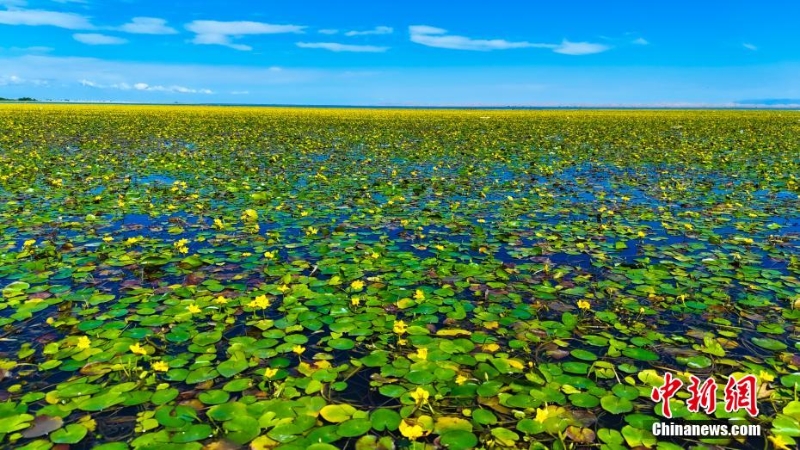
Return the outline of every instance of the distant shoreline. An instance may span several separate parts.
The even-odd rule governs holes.
[[[241,103],[188,103],[166,102],[159,103],[147,102],[92,101],[16,100],[0,100],[0,104],[43,104],[66,105],[97,105],[140,106],[202,106],[225,107],[282,108],[297,108],[362,109],[406,109],[423,110],[427,109],[438,110],[456,109],[461,110],[764,110],[795,111],[800,110],[800,104],[773,105],[765,104],[703,105],[678,105],[672,106],[652,105],[573,105],[539,106],[512,105],[504,106],[442,105],[373,105],[297,104]]]

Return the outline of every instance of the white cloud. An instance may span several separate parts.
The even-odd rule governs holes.
[[[86,30],[94,28],[86,17],[78,14],[41,10],[19,9],[9,9],[11,10],[0,11],[0,24],[9,25],[48,26],[52,26],[74,30]]]
[[[394,31],[392,27],[384,26],[378,26],[371,30],[361,31],[349,31],[345,33],[345,36],[351,36],[372,35],[379,35],[390,34]]]
[[[501,50],[519,48],[556,48],[557,46],[552,44],[532,43],[523,41],[517,42],[512,42],[500,39],[484,40],[455,35],[448,35],[447,30],[439,28],[423,25],[409,26],[409,29],[412,42],[431,47],[462,50],[481,51]]]
[[[323,49],[335,52],[360,52],[377,53],[384,52],[390,48],[386,47],[367,45],[352,45],[337,43],[315,43],[299,42],[295,44],[300,48]]]
[[[607,45],[585,42],[571,42],[565,39],[561,44],[552,49],[553,51],[560,54],[571,55],[585,55],[599,53],[609,50],[611,48]]]
[[[73,38],[77,41],[89,45],[118,45],[128,43],[127,39],[95,33],[79,33],[73,34]]]
[[[49,80],[37,79],[28,79],[22,78],[16,75],[12,75],[8,76],[0,76],[0,86],[19,85],[24,85],[45,86],[49,84]]]
[[[69,91],[81,86],[95,90],[98,98],[135,99],[150,98],[154,100],[161,99],[168,94],[210,94],[226,95],[231,91],[261,92],[272,89],[275,95],[289,95],[283,86],[308,83],[318,80],[329,82],[343,79],[340,72],[317,69],[299,69],[270,66],[263,67],[206,65],[198,64],[169,64],[116,61],[79,57],[59,57],[34,55],[18,56],[0,56],[0,75],[14,75],[22,79],[47,79],[54,93],[57,89],[70,97]]]
[[[9,47],[5,48],[0,46],[0,54],[5,53],[24,54],[47,53],[53,51],[53,48],[49,47],[41,46],[33,46],[29,47]]]
[[[645,39],[640,37],[632,41],[633,44],[638,45],[649,45],[649,41],[648,41]]]
[[[129,24],[127,23],[119,27],[119,31],[135,34],[147,34],[156,35],[177,34],[178,32],[173,28],[166,25],[166,20],[158,18],[144,17],[134,17]]]
[[[743,43],[743,47],[746,49],[753,51],[757,51],[758,49],[758,47],[752,44],[748,43]]]
[[[236,44],[230,39],[247,35],[279,34],[284,33],[303,33],[305,26],[291,25],[278,25],[259,22],[243,21],[232,21],[228,22],[208,20],[196,20],[186,25],[186,29],[196,34],[192,42],[201,45],[220,45],[225,46],[242,51],[247,51],[252,50],[252,47],[242,44]]]
[[[540,48],[549,49],[557,53],[569,55],[584,55],[603,52],[612,48],[606,45],[586,42],[571,42],[565,39],[561,44],[533,43],[525,41],[509,41],[501,39],[484,40],[455,35],[448,35],[445,29],[424,25],[409,26],[411,41],[423,45],[440,48],[477,51],[486,51],[525,48]]]
[[[110,89],[143,91],[172,93],[193,94],[213,94],[213,91],[209,89],[198,89],[188,88],[184,86],[178,85],[165,86],[161,85],[150,85],[146,83],[140,82],[131,85],[124,82],[105,85],[100,83],[85,79],[80,79],[79,84],[83,86],[99,89]]]

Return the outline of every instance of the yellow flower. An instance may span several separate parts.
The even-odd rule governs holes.
[[[399,426],[399,430],[403,436],[409,439],[414,440],[420,437],[424,434],[422,427],[418,425],[412,425],[404,420],[402,420]]]
[[[214,221],[214,228],[221,230],[224,228],[224,224],[222,220],[218,218],[215,218]]]
[[[446,248],[442,245],[438,244],[434,246],[434,248],[440,251],[442,251]]]
[[[248,304],[249,307],[254,308],[266,309],[270,306],[270,302],[267,298],[266,295],[261,295],[259,296],[258,296],[252,301]]]
[[[415,391],[411,392],[411,396],[415,401],[417,405],[420,405],[428,402],[429,396],[430,395],[428,391],[418,386]]]
[[[489,343],[491,344],[485,344],[483,345],[483,349],[487,351],[492,353],[496,351],[500,348],[498,344],[494,343]]]
[[[46,323],[49,325],[53,325],[55,323],[55,319],[53,317],[49,317],[46,319]]]
[[[285,285],[282,285],[277,288],[280,292],[284,293],[290,289],[289,286]]]
[[[242,257],[248,257],[252,255],[252,253],[248,252],[243,252],[242,255]]]
[[[426,348],[418,348],[417,351],[416,355],[418,359],[423,360],[427,360],[428,353],[428,349]]]
[[[766,371],[762,370],[761,370],[759,374],[758,375],[758,379],[764,382],[770,382],[774,381],[775,377],[770,373]]]
[[[300,345],[296,345],[292,348],[292,352],[297,353],[295,354],[301,355],[306,349],[306,348]]]
[[[579,300],[577,303],[578,308],[582,310],[589,310],[591,309],[591,305],[588,301],[584,300]]]
[[[265,251],[263,255],[266,259],[275,259],[276,255],[276,252],[274,251]]]
[[[152,364],[152,369],[155,371],[165,372],[169,370],[169,364],[163,361],[157,361]]]
[[[489,330],[497,329],[499,327],[499,323],[496,321],[488,321],[483,324],[484,328],[488,329]]]
[[[91,341],[89,337],[85,336],[81,336],[78,340],[77,345],[76,345],[79,350],[83,350],[87,349],[91,347]]]
[[[92,432],[96,431],[97,424],[95,420],[90,417],[92,416],[86,415],[81,418],[78,423],[84,427],[88,430]]]
[[[416,300],[420,300],[420,301],[425,299],[425,294],[422,290],[418,289],[417,289],[413,297]]]
[[[110,242],[114,240],[114,238],[110,236],[106,236],[101,239],[105,242]]]
[[[243,213],[241,217],[242,220],[246,222],[252,222],[257,220],[258,219],[258,215],[256,211],[252,209],[248,209],[243,212]]]
[[[549,417],[549,410],[545,408],[538,408],[536,411],[536,416],[534,420],[537,422],[542,423]]]
[[[147,351],[142,347],[141,347],[139,343],[134,344],[129,346],[130,351],[134,353],[134,354],[143,355],[147,355]]]
[[[279,369],[273,368],[266,368],[264,374],[265,377],[270,379],[274,377],[277,374],[278,370]]]
[[[393,331],[396,333],[401,335],[405,333],[407,329],[407,326],[404,321],[400,320],[402,321],[395,321],[393,327]]]
[[[355,306],[359,306],[360,302],[360,298],[356,296],[353,296],[351,299],[351,305]]]
[[[305,234],[309,236],[317,234],[319,230],[317,228],[310,226],[306,228]]]
[[[637,234],[637,235],[639,238],[643,238],[646,237],[646,233],[643,231],[639,231]]]
[[[463,385],[469,379],[465,376],[460,374],[456,377],[455,381],[457,385]]]
[[[790,450],[790,447],[788,445],[789,442],[781,435],[774,435],[768,437],[769,440],[773,445],[776,450]]]
[[[364,286],[364,282],[360,280],[355,280],[357,281],[353,281],[350,286],[353,290],[358,291],[360,291]]]
[[[188,311],[193,314],[200,313],[201,311],[201,310],[196,304],[192,303],[187,308]]]
[[[228,301],[224,296],[220,295],[215,299],[215,303],[220,304],[222,305],[227,304]]]

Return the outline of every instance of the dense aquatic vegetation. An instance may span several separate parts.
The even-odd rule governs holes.
[[[792,112],[698,111],[568,111],[289,109],[208,107],[2,105],[0,117],[0,448],[188,449],[595,448],[791,448],[800,434],[800,339],[800,114]],[[649,397],[668,372],[688,385],[690,374],[717,379],[719,406],[713,414],[689,412],[684,391],[670,402],[673,417],[688,419],[739,417],[764,429],[761,438],[667,439],[650,433],[662,410]],[[727,377],[758,376],[758,416],[725,411],[723,389]]]

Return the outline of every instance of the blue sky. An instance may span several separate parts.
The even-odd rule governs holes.
[[[507,1],[439,2],[408,0],[401,2],[355,1],[183,1],[179,3],[147,0],[0,0],[0,96],[107,101],[384,105],[730,105],[743,100],[800,99],[800,40],[795,30],[800,6],[797,2],[691,1],[652,2],[634,1],[584,1],[562,2]]]

